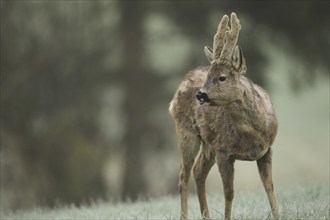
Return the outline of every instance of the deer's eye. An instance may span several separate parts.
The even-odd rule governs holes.
[[[223,82],[228,78],[225,76],[221,76],[217,79],[221,82]]]

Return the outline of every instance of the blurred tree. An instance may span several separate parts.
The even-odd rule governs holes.
[[[144,11],[146,9],[143,2],[135,3],[127,2],[120,2],[121,16],[121,29],[122,39],[124,47],[124,51],[122,71],[126,97],[125,96],[124,110],[126,118],[126,131],[123,140],[125,148],[125,154],[124,158],[125,162],[124,168],[122,196],[124,199],[129,198],[134,200],[138,198],[139,194],[143,194],[145,191],[145,180],[142,156],[143,147],[143,139],[146,135],[148,128],[147,116],[150,110],[150,106],[153,106],[153,100],[148,99],[148,92],[151,92],[153,84],[147,84],[146,81],[147,76],[144,57],[145,52],[143,31]]]
[[[0,167],[10,169],[1,171],[1,186],[13,189],[19,188],[23,181],[27,186],[25,193],[34,194],[36,201],[21,199],[26,194],[19,195],[21,201],[16,208],[40,203],[54,205],[57,200],[78,203],[85,199],[104,197],[105,189],[102,174],[103,164],[106,158],[98,141],[98,127],[96,118],[98,110],[97,96],[102,74],[93,74],[92,69],[99,63],[104,51],[84,50],[88,44],[85,40],[82,32],[85,27],[80,25],[80,13],[73,13],[72,9],[79,8],[79,2],[64,3],[56,2],[15,2],[6,1],[1,3],[1,135],[1,146],[2,152],[16,152],[21,163],[15,164],[6,157],[2,157],[10,166]],[[16,182],[11,182],[7,175],[22,168],[27,175],[22,177],[16,176]],[[16,145],[5,145],[6,141],[11,142],[8,138],[13,139]],[[16,149],[3,149],[11,147]]]

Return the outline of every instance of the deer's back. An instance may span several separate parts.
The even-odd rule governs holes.
[[[199,106],[198,100],[196,98],[196,93],[202,86],[206,79],[209,67],[199,67],[187,73],[185,79],[181,83],[174,96],[174,97],[170,103],[169,111],[172,117],[175,119],[176,123],[181,125],[185,127],[192,127],[195,122],[195,114],[196,110]]]

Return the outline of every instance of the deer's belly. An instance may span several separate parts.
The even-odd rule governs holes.
[[[257,145],[250,145],[238,146],[228,147],[224,147],[227,154],[232,157],[239,160],[245,160],[252,161],[260,159],[263,155],[265,155],[269,148],[268,146],[260,144],[255,144]]]

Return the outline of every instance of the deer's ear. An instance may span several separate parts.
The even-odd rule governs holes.
[[[240,48],[237,44],[236,46],[233,53],[232,60],[233,65],[235,69],[236,70],[241,74],[247,73],[246,72],[247,68],[246,66],[246,62],[244,57],[243,54],[241,47]]]
[[[210,47],[206,46],[205,45],[204,50],[205,54],[209,62],[212,63],[213,59],[213,51]]]

